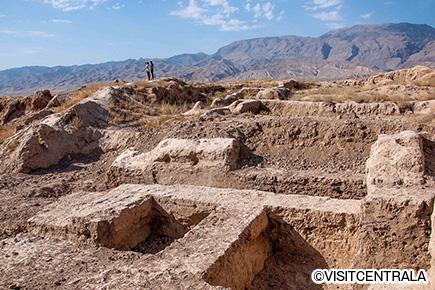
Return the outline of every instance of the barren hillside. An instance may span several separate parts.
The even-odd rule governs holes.
[[[211,82],[245,80],[277,79],[322,80],[334,80],[369,76],[385,71],[412,67],[416,65],[435,66],[434,52],[435,30],[431,26],[405,23],[396,24],[362,24],[329,32],[317,38],[294,36],[269,37],[237,41],[221,48],[215,54],[207,55],[203,53],[179,55],[165,59],[154,60],[158,77],[177,77],[187,81]],[[0,95],[29,94],[36,90],[47,89],[56,92],[76,89],[83,85],[95,82],[108,82],[118,79],[136,80],[146,77],[144,59],[130,60],[82,66],[30,67],[9,69],[0,72]]]

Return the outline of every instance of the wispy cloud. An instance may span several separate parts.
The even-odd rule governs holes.
[[[44,0],[44,4],[49,4],[53,6],[53,8],[59,9],[63,11],[69,11],[82,9],[86,8],[91,10],[95,8],[97,6],[107,1],[105,0]]]
[[[322,12],[314,14],[313,17],[319,19],[323,21],[339,21],[343,20],[341,16],[340,16],[338,11],[332,11],[330,12]]]
[[[204,16],[204,14],[208,11],[198,6],[195,0],[189,0],[189,4],[187,7],[183,7],[183,6],[182,2],[178,2],[179,5],[181,9],[179,10],[175,10],[170,12],[170,15],[178,16],[182,18],[188,18],[197,20],[201,20]]]
[[[52,22],[55,23],[71,23],[73,22],[69,20],[59,19],[53,19]]]
[[[53,34],[41,31],[25,31],[5,30],[0,30],[0,33],[20,38],[34,37],[45,38],[50,38],[56,36]]]
[[[373,15],[374,11],[372,11],[366,14],[361,15],[360,17],[364,19],[368,19],[369,18]]]
[[[278,21],[281,21],[285,16],[285,12],[286,11],[282,10],[277,18]]]
[[[125,7],[125,4],[116,3],[116,4],[112,6],[112,9],[116,10],[120,10],[121,8]]]
[[[340,22],[345,20],[340,16],[340,10],[342,9],[344,0],[314,0],[310,2],[305,2],[305,5],[303,5],[303,8],[310,11],[323,10],[323,11],[311,14],[311,16],[322,21],[327,22],[325,25],[330,28],[336,29],[341,28],[345,26],[345,24]],[[332,9],[332,11],[326,11]]]
[[[307,10],[315,10],[327,8],[337,6],[341,4],[344,0],[315,0],[311,2],[305,2],[305,4],[303,7]]]
[[[235,18],[231,16],[241,8],[231,5],[229,0],[202,0],[198,1],[194,0],[189,0],[188,5],[184,6],[182,1],[178,2],[180,9],[172,11],[168,14],[186,19],[192,19],[203,25],[218,26],[221,31],[240,31],[254,29],[262,26],[259,25],[250,25],[246,21]],[[262,5],[258,4],[259,9],[262,12],[255,13],[256,17],[260,17],[263,16],[269,20],[274,17],[273,12],[274,6],[269,2]]]
[[[0,18],[6,17],[6,15],[2,14],[0,14]]]
[[[228,17],[233,13],[239,10],[239,8],[234,6],[231,6],[228,0],[203,0],[204,3],[205,1],[205,8],[215,6],[221,11],[218,11],[224,14]]]
[[[245,9],[249,12],[253,12],[255,18],[265,17],[269,20],[272,20],[275,16],[273,12],[275,5],[270,2],[268,2],[263,4],[257,3],[256,5],[252,6],[250,2],[245,5]]]
[[[16,51],[21,54],[32,55],[37,54],[41,52],[47,52],[48,50],[46,48],[42,47],[35,47],[31,48],[21,48]]]
[[[347,26],[343,23],[337,22],[329,22],[331,23],[326,23],[325,25],[330,28],[333,29],[339,29]]]
[[[383,5],[391,5],[395,3],[391,1],[387,1],[383,3],[385,4]]]
[[[0,56],[3,57],[19,57],[25,55],[34,55],[45,52],[49,52],[48,51],[46,48],[42,47],[22,47],[13,50],[9,50],[6,52],[1,52],[0,50]]]

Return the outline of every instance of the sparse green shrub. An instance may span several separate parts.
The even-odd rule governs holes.
[[[6,147],[6,151],[9,152],[13,151],[18,147],[19,143],[19,141],[17,140],[12,140],[12,141],[8,143]]]

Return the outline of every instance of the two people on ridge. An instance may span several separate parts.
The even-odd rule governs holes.
[[[146,69],[148,78],[149,79],[147,80],[154,79],[154,65],[152,61],[148,62],[146,62]]]

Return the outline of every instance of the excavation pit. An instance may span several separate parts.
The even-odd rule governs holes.
[[[233,290],[242,289],[323,289],[323,287],[312,282],[311,273],[316,269],[326,269],[330,268],[327,261],[328,257],[324,256],[291,225],[283,219],[283,217],[272,212],[264,211],[239,237],[238,241],[233,244],[207,271],[204,278],[210,284],[214,286],[223,286]],[[346,263],[349,261],[339,261],[339,263]]]
[[[49,275],[59,277],[67,274],[83,280],[74,286],[84,288],[90,279],[112,267],[117,271],[109,272],[102,282],[104,286],[122,285],[126,288],[179,289],[182,281],[183,289],[219,289],[223,286],[232,289],[293,289],[295,284],[307,289],[315,289],[316,285],[311,284],[309,272],[317,268],[350,268],[354,259],[360,215],[360,201],[298,195],[279,195],[267,192],[223,189],[185,185],[170,186],[126,184],[106,192],[79,192],[63,197],[29,220],[29,231],[22,240],[9,240],[1,251],[5,253],[0,260],[11,265],[25,259],[28,266],[22,267],[20,271],[34,272],[35,261],[54,258],[46,263]],[[88,258],[92,260],[91,272],[77,268],[80,272],[70,273],[66,270]],[[32,250],[36,242],[44,248],[36,253]],[[53,249],[62,249],[53,256]],[[40,274],[36,283],[44,278]]]
[[[89,244],[124,251],[133,251],[145,254],[156,254],[164,249],[177,239],[181,238],[196,225],[209,215],[213,209],[213,205],[203,205],[192,202],[178,201],[173,199],[160,197],[158,201],[153,197],[149,195],[131,193],[121,196],[109,191],[105,196],[93,196],[75,200],[73,195],[67,198],[64,202],[45,211],[29,220],[31,231],[41,236],[49,238],[59,238],[81,244]]]

